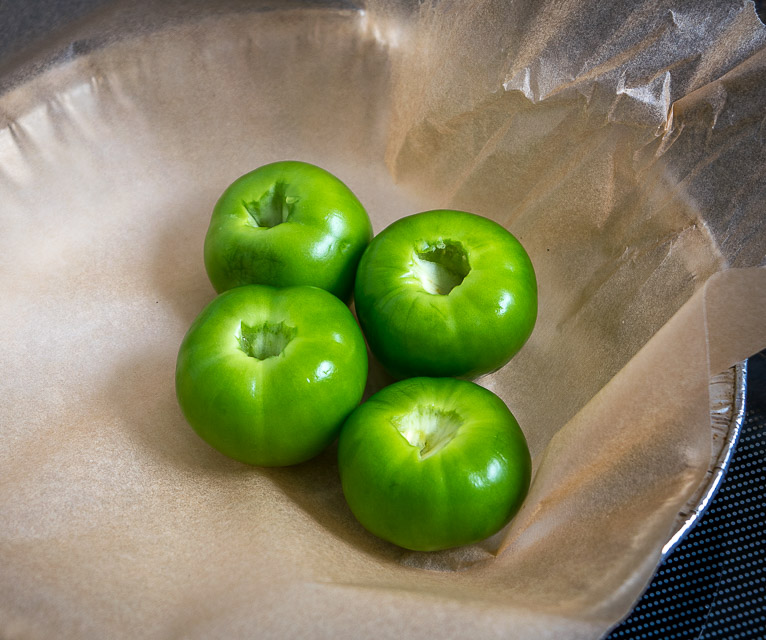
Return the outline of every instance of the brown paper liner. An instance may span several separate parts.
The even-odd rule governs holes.
[[[658,10],[641,4],[611,13],[596,5],[479,3],[471,7],[372,3],[365,10],[319,7],[167,14],[106,12],[102,40],[99,21],[81,26],[93,49],[20,80],[0,98],[0,279],[3,295],[0,385],[0,635],[10,638],[261,637],[443,637],[594,638],[625,614],[650,578],[680,508],[701,483],[710,461],[709,377],[765,346],[765,269],[731,269],[762,264],[765,234],[755,204],[763,168],[754,106],[762,97],[764,34],[749,5]],[[409,553],[372,537],[354,520],[341,494],[333,448],[303,466],[266,470],[239,465],[210,449],[186,426],[174,398],[173,373],[177,348],[192,319],[213,295],[202,265],[202,243],[214,200],[234,178],[263,163],[290,157],[316,163],[339,175],[368,207],[376,233],[402,215],[445,205],[469,209],[505,223],[526,245],[539,275],[541,311],[533,338],[506,368],[479,381],[502,397],[518,417],[534,455],[535,476],[525,507],[507,529],[481,544],[436,554]],[[373,367],[368,393],[389,380]],[[733,186],[729,167],[741,169]]]

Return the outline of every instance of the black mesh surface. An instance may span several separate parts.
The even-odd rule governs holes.
[[[630,616],[608,636],[609,640],[667,640],[684,639],[715,640],[766,639],[766,501],[763,496],[766,485],[766,351],[749,360],[746,416],[737,448],[723,484],[702,519],[660,567],[652,583]]]

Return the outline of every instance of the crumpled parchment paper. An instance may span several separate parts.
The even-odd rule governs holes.
[[[710,461],[709,378],[766,346],[766,239],[763,204],[766,33],[750,3],[598,2],[370,2],[365,7],[311,3],[117,4],[52,42],[8,81],[0,98],[0,354],[0,635],[4,638],[267,637],[358,638],[596,638],[626,614],[650,578],[679,511],[703,480]],[[342,497],[333,448],[307,464],[285,469],[254,469],[227,459],[203,443],[184,422],[174,396],[173,373],[178,344],[193,318],[214,295],[202,264],[202,242],[215,199],[234,178],[264,163],[291,157],[319,164],[342,178],[367,206],[376,232],[403,215],[441,206],[467,209],[502,222],[523,241],[540,278],[540,314],[533,338],[506,368],[479,381],[500,395],[517,417],[530,443],[536,472],[525,508],[503,532],[476,546],[432,554],[406,552],[371,536],[354,520]],[[387,382],[373,364],[369,392]]]

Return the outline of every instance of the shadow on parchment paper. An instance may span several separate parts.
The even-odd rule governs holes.
[[[492,539],[469,548],[436,552],[412,552],[380,539],[365,530],[353,515],[343,495],[338,472],[337,459],[337,441],[313,460],[291,467],[258,469],[257,472],[272,480],[288,498],[334,536],[352,544],[360,551],[383,560],[415,568],[438,571],[453,571],[466,569],[490,560],[495,556],[488,550],[492,545]]]
[[[130,358],[118,361],[101,391],[131,441],[144,451],[149,464],[173,468],[178,474],[194,476],[201,482],[209,481],[211,487],[256,476],[268,480],[290,500],[332,535],[352,543],[363,552],[388,560],[407,554],[394,546],[371,535],[357,522],[346,503],[338,477],[336,443],[311,461],[291,467],[279,468],[256,468],[228,458],[205,443],[186,422],[176,400],[174,379],[177,350],[185,332],[202,309],[216,295],[207,278],[202,257],[203,243],[213,204],[218,193],[192,194],[159,218],[155,244],[150,253],[149,272],[152,292],[158,303],[167,307],[161,317],[177,326],[175,340],[158,340],[156,344],[137,345]],[[392,381],[379,365],[373,365],[365,398]]]
[[[160,350],[148,346],[144,352],[137,352],[131,360],[119,362],[102,391],[132,441],[146,452],[147,459],[165,467],[170,466],[178,473],[196,477],[199,482],[209,481],[212,487],[228,481],[236,482],[246,476],[252,480],[254,476],[269,480],[292,502],[332,535],[355,545],[360,551],[388,560],[402,555],[402,551],[368,533],[355,519],[345,501],[338,476],[336,442],[312,460],[291,467],[261,468],[250,466],[226,457],[204,442],[185,421],[176,400],[173,381],[176,351],[171,349]],[[248,482],[242,489],[247,490]]]
[[[214,203],[225,186],[212,181],[195,188],[159,216],[155,243],[149,254],[148,272],[152,293],[167,308],[164,316],[177,331],[171,338],[137,348],[135,359],[120,364],[104,390],[116,405],[125,428],[157,457],[183,471],[218,480],[250,474],[268,479],[293,503],[327,531],[366,553],[413,568],[448,571],[465,569],[491,561],[498,546],[496,536],[467,549],[430,553],[409,553],[373,537],[356,522],[343,497],[333,448],[305,464],[283,469],[257,469],[232,461],[210,448],[186,424],[175,400],[174,369],[178,345],[192,321],[215,294],[207,278],[202,260],[204,239]],[[623,205],[632,216],[606,216],[598,232],[602,238],[616,238],[614,243],[604,241],[605,248],[625,252],[625,237],[636,239],[634,250],[618,261],[606,250],[601,261],[578,275],[582,283],[574,290],[591,292],[584,303],[570,292],[561,296],[545,295],[537,335],[517,358],[517,364],[552,361],[534,350],[541,347],[555,348],[540,338],[550,334],[561,339],[561,318],[572,318],[576,325],[570,332],[583,338],[576,342],[594,350],[598,344],[624,344],[625,330],[633,342],[642,340],[641,326],[610,326],[611,316],[602,315],[595,292],[624,304],[635,304],[636,296],[626,299],[622,295],[627,283],[650,281],[662,268],[688,256],[689,252],[670,251],[679,243],[704,244],[696,230],[690,206],[674,191],[668,189],[657,166],[644,175],[654,179],[644,182],[637,198],[635,188],[602,202],[596,197],[583,199],[610,212]],[[573,234],[574,228],[561,229],[554,215],[550,225],[551,235],[531,234],[527,243],[544,283],[560,281],[551,271],[572,262],[565,252],[554,261],[546,250],[555,234]],[[372,358],[365,399],[391,381]],[[632,163],[634,158],[615,152],[616,162],[607,164],[603,171],[614,172],[614,166]],[[703,274],[711,268],[704,258],[700,264],[688,265],[681,273]],[[484,172],[472,179],[490,181],[477,187],[470,179],[463,183],[480,192],[493,179]],[[530,217],[523,207],[514,216],[523,232]],[[606,133],[592,144],[596,150],[615,142]],[[488,203],[483,213],[502,219],[509,211],[492,210]],[[600,155],[594,152],[576,164],[591,169],[592,160]],[[683,278],[675,284],[681,288],[694,287],[695,278]],[[516,164],[515,157],[493,156],[503,166]],[[666,211],[672,216],[641,216],[645,210]],[[663,316],[669,310],[660,303],[653,312]],[[628,232],[615,233],[615,224],[627,225]],[[558,300],[556,308],[546,310],[545,301]],[[564,418],[555,415],[549,424],[560,424]],[[536,426],[532,420],[523,421],[528,428]],[[577,243],[568,250],[580,252]],[[627,311],[615,317],[631,317]],[[572,304],[581,313],[572,314]]]
[[[159,303],[169,307],[164,316],[177,325],[176,341],[163,340],[136,348],[131,358],[118,363],[104,386],[103,392],[130,438],[148,453],[148,460],[156,460],[163,466],[169,465],[182,474],[190,474],[213,484],[255,476],[267,479],[282,492],[284,496],[332,535],[352,544],[362,552],[384,560],[416,568],[447,571],[463,569],[492,559],[493,539],[467,550],[430,553],[411,552],[379,539],[365,530],[352,515],[343,495],[337,465],[337,442],[314,459],[292,467],[276,468],[257,468],[229,459],[205,443],[185,421],[175,398],[174,377],[177,349],[187,328],[202,309],[215,295],[206,275],[202,258],[202,248],[211,210],[218,193],[192,194],[161,217],[149,265],[152,287]],[[394,381],[372,355],[368,353],[370,365],[364,399]]]
[[[290,499],[332,534],[354,544],[359,550],[388,561],[415,568],[439,571],[453,571],[466,569],[491,560],[494,556],[493,549],[497,548],[502,532],[468,549],[448,550],[437,552],[414,552],[404,549],[380,539],[365,530],[353,515],[343,495],[338,469],[336,441],[326,450],[310,461],[291,467],[259,469],[260,473],[271,479],[282,491]],[[368,350],[369,367],[367,383],[362,402],[381,389],[395,381]]]
[[[201,193],[186,194],[184,199],[174,204],[173,209],[164,209],[157,221],[157,232],[153,239],[155,244],[151,251],[150,278],[159,300],[172,306],[174,314],[183,328],[176,347],[180,344],[183,334],[206,305],[215,298],[216,293],[209,281],[205,270],[203,257],[204,241],[213,208],[219,195],[218,188],[215,184]]]
[[[411,552],[380,539],[365,530],[353,515],[343,495],[337,466],[337,442],[334,442],[329,448],[312,460],[290,467],[257,469],[257,472],[272,480],[288,498],[333,535],[353,544],[359,550],[382,560],[416,568],[439,571],[453,571],[466,569],[491,560],[493,556],[490,550],[493,546],[493,538],[466,549],[450,550],[439,552]]]

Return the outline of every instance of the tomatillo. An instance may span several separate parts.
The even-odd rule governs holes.
[[[518,511],[528,491],[531,472],[531,459],[525,438],[514,416],[499,397],[475,383],[447,378],[411,378],[384,388],[355,410],[345,422],[339,440],[338,461],[343,490],[350,508],[362,525],[375,535],[408,549],[423,551],[438,550],[477,542],[499,531]]]
[[[359,259],[372,238],[372,227],[365,209],[349,188],[332,174],[316,166],[303,162],[285,161],[265,165],[239,178],[228,187],[215,205],[204,243],[204,260],[209,279],[218,293],[245,284],[264,284],[276,286],[313,285],[329,291],[343,300],[349,300]]]
[[[450,210],[434,210],[405,217],[391,224],[373,239],[360,261],[354,291],[357,316],[372,351],[394,377],[420,376],[473,378],[500,368],[516,354],[530,336],[537,317],[537,284],[532,262],[520,242],[502,226],[476,214]]]
[[[367,355],[363,336],[351,312],[340,300],[324,290],[303,286],[280,289],[262,285],[250,285],[233,289],[218,296],[196,318],[182,341],[176,364],[176,391],[179,404],[187,421],[204,440],[224,454],[242,462],[260,466],[281,466],[299,463],[317,455],[335,439],[344,420],[361,400],[367,377]]]

